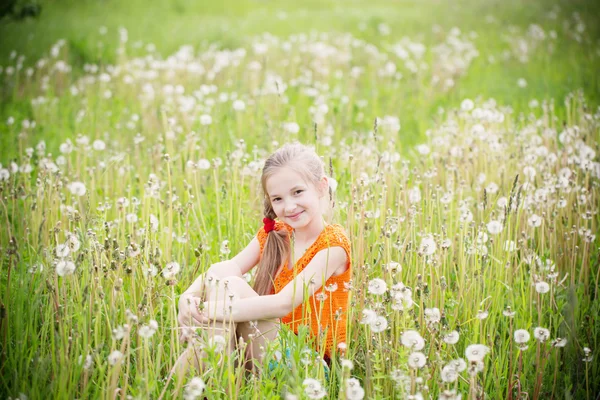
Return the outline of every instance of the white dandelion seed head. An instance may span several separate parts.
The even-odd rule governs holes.
[[[444,336],[443,341],[448,344],[456,344],[459,340],[460,336],[458,332],[455,329]]]
[[[370,327],[373,332],[378,333],[382,332],[387,328],[388,324],[388,323],[387,319],[383,316],[377,316],[374,321],[370,322]]]
[[[538,327],[534,328],[534,338],[541,342],[544,342],[548,340],[550,336],[550,332],[548,329],[541,327]]]
[[[459,374],[458,373],[452,366],[448,365],[447,365],[442,368],[441,375],[441,377],[443,381],[448,383],[455,382],[458,378]]]
[[[401,336],[401,343],[406,347],[412,350],[418,351],[423,349],[425,345],[425,341],[418,331],[413,330],[409,330],[404,332]]]
[[[76,268],[74,263],[70,261],[62,260],[56,264],[56,269],[57,275],[62,277],[65,276],[73,274]]]
[[[419,249],[419,253],[429,256],[433,255],[436,251],[437,250],[437,246],[435,241],[432,235],[426,235],[422,240]]]
[[[383,295],[387,290],[387,285],[385,281],[383,279],[379,278],[373,278],[368,284],[368,292],[375,295]]]
[[[530,338],[530,335],[528,331],[524,329],[519,329],[514,332],[514,339],[517,344],[523,344],[528,342]]]
[[[426,362],[426,356],[421,352],[412,352],[408,357],[408,364],[410,368],[415,369],[419,369],[425,366]]]
[[[362,312],[362,317],[360,323],[363,324],[369,324],[374,321],[375,321],[377,317],[377,313],[375,311],[368,309],[364,309]]]
[[[119,350],[115,350],[111,352],[108,357],[108,362],[110,365],[114,365],[118,363],[123,357],[123,352],[122,354]]]
[[[487,229],[488,231],[491,235],[496,235],[502,232],[503,226],[501,222],[496,220],[492,220],[494,221],[490,221],[487,225]]]
[[[550,291],[550,286],[547,282],[541,281],[539,281],[535,283],[535,289],[537,293],[544,294]]]
[[[172,279],[176,277],[180,270],[180,266],[178,262],[173,261],[168,263],[164,269],[163,268],[162,274],[165,279]]]
[[[68,188],[72,194],[80,197],[85,195],[86,193],[86,187],[84,183],[76,181],[77,182],[71,182],[68,186]]]
[[[473,344],[466,347],[465,356],[469,362],[482,361],[485,355],[490,351],[489,347],[482,344]]]

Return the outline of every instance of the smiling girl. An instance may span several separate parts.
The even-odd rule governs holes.
[[[287,324],[296,334],[301,325],[308,326],[317,348],[329,360],[340,344],[345,343],[349,287],[351,278],[350,243],[341,225],[325,223],[324,216],[331,208],[332,196],[330,181],[325,174],[323,162],[311,148],[295,143],[282,146],[266,160],[261,179],[264,196],[264,214],[263,225],[250,243],[232,259],[214,264],[180,296],[178,321],[183,328],[182,337],[197,343],[188,347],[178,361],[183,365],[194,364],[198,367],[203,356],[198,338],[193,332],[199,328],[209,343],[220,339],[228,351],[232,350],[242,337],[247,345],[246,360],[261,359],[265,341],[273,340],[277,335],[280,324]],[[242,276],[255,267],[257,268],[253,288]]]

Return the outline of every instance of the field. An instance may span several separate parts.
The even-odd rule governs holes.
[[[596,399],[600,392],[599,251],[598,230],[600,114],[600,5],[590,1],[404,1],[208,2],[41,1],[41,15],[21,20],[9,15],[0,20],[0,245],[0,399],[155,398],[525,399]],[[281,144],[295,140],[315,146],[337,183],[333,221],[344,225],[352,242],[353,276],[351,294],[347,344],[327,374],[304,333],[281,332],[293,350],[287,362],[272,363],[280,350],[276,343],[265,349],[265,362],[249,375],[217,347],[209,350],[208,368],[178,380],[168,374],[185,346],[178,338],[178,296],[212,263],[232,257],[254,237],[262,221],[261,168],[266,157]]]

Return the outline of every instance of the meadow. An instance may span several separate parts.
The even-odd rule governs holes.
[[[42,2],[41,17],[24,21],[0,20],[0,222],[0,360],[0,397],[14,399],[78,398],[403,399],[595,399],[600,391],[598,296],[600,280],[598,235],[600,107],[598,6],[590,2],[440,2],[228,2],[211,5],[182,1],[147,4],[135,1],[120,4],[108,2]],[[281,144],[295,140],[315,146],[336,182],[334,220],[345,227],[352,242],[354,278],[346,290],[352,291],[347,340],[327,375],[305,332],[282,331],[282,337],[293,349],[290,360],[273,364],[282,354],[277,342],[265,349],[264,362],[250,375],[217,345],[208,349],[207,368],[177,380],[168,374],[186,345],[180,341],[177,320],[178,296],[212,263],[229,258],[246,245],[261,226],[260,172],[265,158]]]

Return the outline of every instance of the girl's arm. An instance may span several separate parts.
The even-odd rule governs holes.
[[[251,269],[258,263],[260,255],[260,246],[257,238],[255,237],[243,250],[230,260],[228,260],[212,264],[205,274],[200,275],[182,295],[196,295],[202,292],[204,278],[211,276],[220,279],[230,276],[235,276],[240,277]]]
[[[300,273],[277,294],[252,297],[235,300],[224,308],[223,303],[215,304],[206,304],[203,313],[207,321],[214,320],[227,320],[231,318],[233,322],[243,322],[247,321],[280,318],[288,314],[319,290],[334,272],[339,268],[347,265],[348,260],[346,252],[342,247],[336,246],[318,252],[304,270]]]

